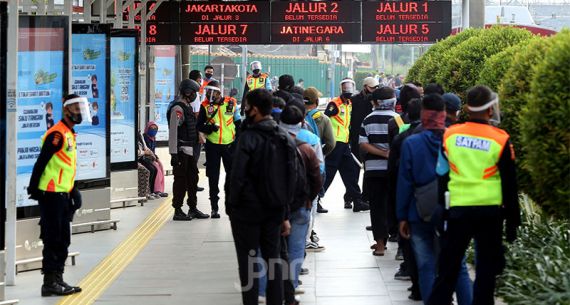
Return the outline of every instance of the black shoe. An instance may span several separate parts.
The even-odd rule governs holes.
[[[186,215],[181,208],[176,208],[175,211],[173,218],[174,221],[188,221],[192,220],[192,217],[190,215]]]
[[[300,275],[308,275],[310,271],[309,270],[308,268],[301,268]],[[300,283],[299,285],[301,285]]]
[[[328,210],[322,207],[322,205],[320,203],[320,198],[319,201],[317,204],[317,213],[328,213]]]
[[[397,253],[395,257],[395,260],[399,261],[403,261],[404,260],[404,256],[402,248],[398,248]]]
[[[41,288],[41,293],[42,297],[54,296],[62,296],[69,295],[75,293],[74,289],[71,287],[67,288],[57,283],[57,275],[54,273],[44,273],[44,282]]]
[[[352,209],[352,205],[350,201],[345,201],[344,208],[347,209]]]
[[[212,211],[211,214],[211,218],[213,219],[217,219],[221,218],[220,213],[219,215],[218,211]]]
[[[192,218],[201,219],[206,219],[210,218],[210,216],[202,212],[196,208],[189,210],[188,215],[192,217]]]
[[[394,279],[397,280],[406,281],[410,281],[411,279],[411,277],[407,271],[404,271],[400,269],[394,276]]]
[[[82,291],[82,289],[78,286],[71,286],[64,281],[63,278],[63,273],[56,273],[56,282],[67,289],[73,289],[74,291],[74,293],[78,293]]]
[[[388,238],[388,242],[398,242],[398,238],[397,235],[392,235]]]
[[[366,230],[368,231],[372,231],[373,229],[373,227],[371,226],[366,226]]]
[[[355,201],[354,203],[353,212],[357,212],[366,211],[370,210],[370,208],[368,204],[363,201]]]
[[[422,301],[422,298],[420,293],[416,293],[412,292],[408,297],[410,300],[417,301]]]
[[[203,187],[199,187],[198,185],[197,190],[197,192],[201,192],[205,190]]]

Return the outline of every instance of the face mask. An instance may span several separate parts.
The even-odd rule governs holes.
[[[212,78],[213,74],[209,73],[207,73],[206,72],[205,77],[208,79]]]
[[[342,97],[344,97],[346,99],[350,99],[352,97],[352,93],[350,92],[344,92],[342,93]]]
[[[260,71],[259,69],[255,69],[257,70],[253,70],[253,74],[255,75],[259,75]]]
[[[68,117],[73,123],[78,125],[82,123],[82,116],[79,112],[79,114],[74,114],[68,115]]]
[[[196,92],[193,92],[193,93],[189,95],[185,95],[186,98],[191,102],[193,102],[197,97],[197,96]]]
[[[158,131],[157,129],[149,129],[147,133],[150,137],[155,137]]]

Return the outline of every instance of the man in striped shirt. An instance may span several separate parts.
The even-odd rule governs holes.
[[[373,235],[376,244],[371,247],[374,250],[373,255],[378,256],[383,256],[388,235],[387,212],[388,186],[388,177],[387,173],[389,152],[390,148],[388,132],[388,122],[399,115],[395,112],[396,98],[395,93],[393,89],[389,87],[382,87],[374,91],[372,95],[373,112],[366,117],[363,121],[359,136],[359,143],[361,151],[365,152],[365,171],[364,178],[368,187],[368,193],[370,200],[370,213]]]

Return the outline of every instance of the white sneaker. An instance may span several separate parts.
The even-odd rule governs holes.
[[[261,304],[265,304],[266,302],[266,297],[262,296],[259,296],[258,299],[258,303]]]
[[[325,250],[325,247],[318,244],[319,243],[314,242],[310,242],[306,244],[306,251],[309,252],[321,252]]]

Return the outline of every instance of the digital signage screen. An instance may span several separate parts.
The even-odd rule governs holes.
[[[309,22],[313,23],[317,22],[350,23],[360,21],[360,4],[350,1],[307,2],[276,1],[271,3],[271,22]]]
[[[209,22],[232,23],[238,22],[242,23],[246,22],[257,23],[267,23],[270,19],[270,1],[255,1],[233,2],[212,1],[202,2],[193,2],[188,1],[184,2],[180,2],[181,7],[180,12],[180,22],[183,23]]]
[[[168,134],[167,112],[170,102],[173,101],[176,95],[176,81],[175,77],[176,61],[176,46],[154,46],[155,64],[155,109],[154,118],[150,118],[158,125],[158,132],[156,136],[156,141],[163,142],[168,141]]]
[[[39,16],[21,16],[19,20],[18,55],[18,70],[17,121],[16,166],[17,170],[16,187],[16,207],[25,207],[37,205],[37,202],[28,198],[27,189],[34,165],[41,151],[42,138],[46,131],[62,119],[62,100],[68,80],[67,73],[67,57],[66,46],[68,42],[67,31],[67,17]]]
[[[261,24],[243,23],[183,23],[181,26],[181,31],[180,35],[182,44],[263,44],[269,42],[269,32],[265,26]]]
[[[158,45],[179,44],[180,40],[180,25],[175,23],[165,23],[147,22],[147,32],[146,41],[148,45]]]
[[[362,20],[364,24],[368,24],[378,22],[432,22],[451,23],[451,1],[381,1],[379,2],[362,2]]]
[[[451,33],[451,23],[428,23],[416,22],[412,23],[408,22],[390,22],[388,23],[376,23],[364,24],[362,30],[362,42],[375,43],[426,43],[433,42],[446,37]]]
[[[77,173],[76,180],[82,181],[109,178],[109,167],[107,155],[108,124],[107,117],[109,100],[108,89],[109,82],[108,77],[108,33],[94,33],[90,34],[74,33],[72,37],[72,58],[71,67],[72,71],[71,92],[89,99],[91,122],[85,121],[81,124],[74,127],[77,134]]]
[[[111,164],[114,169],[129,168],[136,168],[137,153],[136,148],[137,116],[137,67],[137,41],[136,34],[126,37],[111,37],[111,65],[110,88],[111,144]]]
[[[271,43],[288,44],[309,44],[332,43],[338,42],[347,43],[360,43],[360,24],[356,23],[334,23],[330,22],[328,23],[272,23],[271,28]]]

